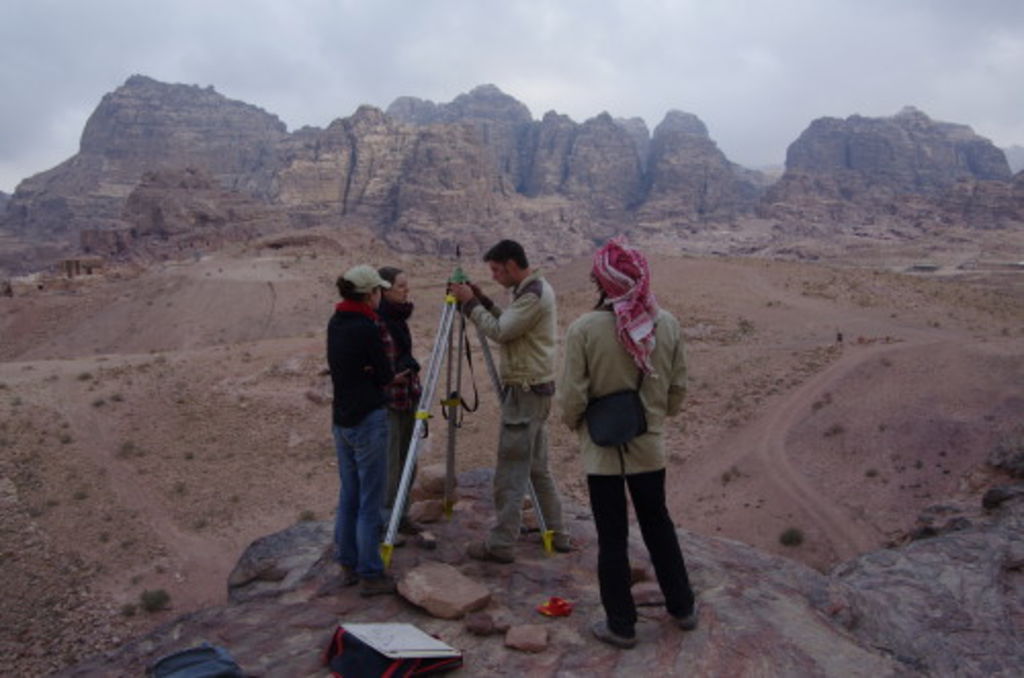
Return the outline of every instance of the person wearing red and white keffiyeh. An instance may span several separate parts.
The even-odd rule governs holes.
[[[598,287],[598,306],[572,323],[566,333],[563,374],[556,390],[564,423],[577,432],[598,539],[598,581],[606,618],[591,625],[597,639],[623,649],[635,646],[636,606],[630,590],[631,572],[629,559],[627,492],[631,499],[669,615],[683,631],[697,626],[698,611],[673,522],[665,503],[666,463],[664,432],[670,417],[679,413],[686,390],[686,365],[680,326],[673,314],[659,308],[651,289],[651,276],[646,257],[620,237],[607,242],[594,256],[591,275]],[[637,390],[644,407],[648,430],[617,449],[597,445],[591,439],[583,417],[589,401],[622,390]]]
[[[650,271],[645,257],[638,251],[626,245],[624,237],[620,236],[609,241],[594,254],[592,274],[599,286],[605,302],[610,304],[616,318],[616,332],[619,340],[641,370],[648,374],[652,372],[650,355],[655,345],[654,325],[659,309],[656,299],[650,288]]]

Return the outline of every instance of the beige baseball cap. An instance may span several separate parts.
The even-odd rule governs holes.
[[[385,289],[391,288],[391,284],[382,278],[376,269],[368,265],[357,265],[344,273],[343,278],[352,283],[355,291],[361,294],[366,294],[371,292],[378,287]]]

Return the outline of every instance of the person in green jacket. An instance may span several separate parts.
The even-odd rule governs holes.
[[[650,272],[645,256],[620,237],[608,242],[593,255],[592,277],[600,292],[596,309],[581,316],[567,330],[563,373],[558,390],[563,422],[578,434],[598,538],[598,581],[606,618],[594,623],[591,630],[599,640],[625,649],[635,646],[636,607],[630,590],[631,574],[628,553],[628,530],[627,489],[669,613],[684,631],[697,627],[697,608],[674,525],[665,503],[666,457],[662,438],[668,417],[679,413],[686,390],[686,362],[679,323],[671,313],[659,308],[650,286]],[[591,439],[583,417],[589,400],[623,390],[638,388],[647,421],[647,431],[626,443],[625,450],[598,446]]]
[[[558,490],[548,466],[548,449],[546,426],[555,389],[556,309],[554,292],[540,272],[531,268],[521,245],[513,240],[502,240],[484,255],[495,281],[512,292],[512,302],[504,309],[499,308],[472,283],[452,283],[452,293],[462,305],[462,310],[488,338],[499,343],[501,359],[498,373],[502,382],[501,423],[493,492],[497,521],[485,541],[470,542],[466,550],[471,558],[507,563],[513,562],[521,524],[523,500],[531,481],[548,530],[553,532],[553,548],[562,553],[573,549],[566,530]]]

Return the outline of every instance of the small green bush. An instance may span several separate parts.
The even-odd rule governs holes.
[[[789,528],[780,533],[779,541],[782,545],[790,547],[796,547],[803,543],[804,539],[804,534],[799,528]]]
[[[140,602],[142,609],[147,612],[152,613],[165,609],[169,606],[170,596],[164,589],[156,589],[154,590],[144,590],[140,595]]]

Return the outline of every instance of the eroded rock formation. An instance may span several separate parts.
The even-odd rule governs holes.
[[[993,182],[1004,184],[1011,180],[1011,173],[1004,154],[988,140],[975,134],[969,126],[935,121],[914,107],[906,107],[896,115],[884,118],[871,118],[855,115],[845,119],[823,118],[814,121],[787,150],[786,173],[764,196],[762,212],[772,217],[793,220],[861,222],[898,214],[905,200],[924,198],[930,201],[946,201],[963,203],[964,183]],[[972,217],[976,213],[968,208],[961,216]]]

